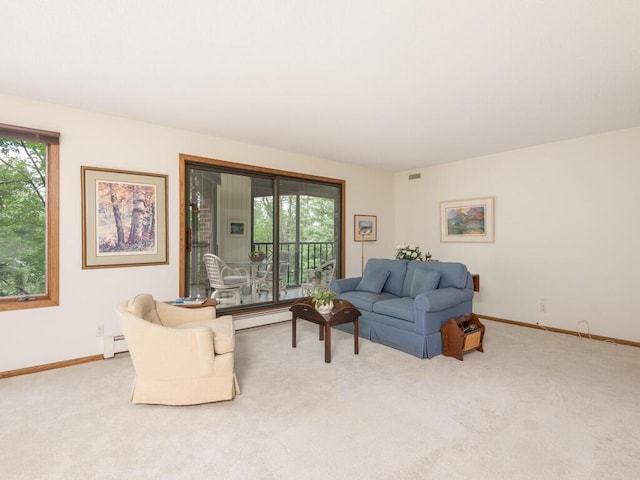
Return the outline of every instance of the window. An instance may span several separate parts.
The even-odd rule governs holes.
[[[58,305],[58,222],[59,133],[0,124],[0,310],[10,310]]]
[[[213,297],[217,298],[219,310],[242,311],[290,303],[309,291],[309,272],[330,262],[330,274],[338,277],[343,265],[344,235],[343,205],[344,201],[344,181],[255,167],[209,159],[181,155],[181,226],[184,233],[181,239],[181,297]],[[263,254],[252,260],[250,254],[257,251]],[[239,283],[227,285],[221,277]],[[209,254],[207,264],[203,261],[205,254]],[[217,256],[214,266],[211,254]],[[211,272],[225,267],[223,272]]]

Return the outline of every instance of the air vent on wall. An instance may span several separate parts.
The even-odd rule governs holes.
[[[421,178],[421,174],[419,173],[413,173],[415,174],[410,174],[408,177],[409,180],[413,180]]]

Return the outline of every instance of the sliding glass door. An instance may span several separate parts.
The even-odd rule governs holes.
[[[303,285],[308,282],[308,271],[330,260],[336,260],[336,273],[341,272],[343,243],[343,207],[344,181],[310,177],[285,172],[251,168],[219,161],[181,156],[183,208],[184,244],[181,249],[183,263],[181,266],[183,297],[216,297],[219,309],[244,310],[291,302],[305,293]],[[261,254],[250,257],[255,251]]]

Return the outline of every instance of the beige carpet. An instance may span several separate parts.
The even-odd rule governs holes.
[[[325,364],[316,326],[303,321],[299,323],[298,349],[291,349],[289,323],[240,332],[237,338],[237,373],[243,392],[234,401],[190,407],[134,406],[127,401],[134,369],[126,353],[113,359],[0,381],[0,479],[538,479],[612,479],[635,478],[640,470],[640,349],[486,321],[485,353],[470,352],[463,362],[444,356],[425,361],[361,339],[359,356],[353,355],[352,337],[336,330],[332,364]]]

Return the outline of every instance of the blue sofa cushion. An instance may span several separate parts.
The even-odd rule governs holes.
[[[465,288],[467,281],[468,271],[464,264],[452,262],[431,262],[409,261],[406,275],[400,296],[409,297],[411,293],[411,287],[415,273],[419,270],[434,271],[440,273],[440,280],[437,288],[444,288],[451,287],[461,289]]]
[[[407,263],[413,263],[405,260],[385,259],[369,259],[365,268],[365,275],[369,272],[383,272],[388,271],[390,272],[382,291],[399,297],[408,295],[402,295],[403,285],[407,270]]]
[[[340,298],[348,301],[360,310],[373,311],[374,304],[381,301],[397,298],[391,294],[382,292],[383,293],[375,294],[370,292],[358,291],[348,291],[340,294]]]
[[[389,270],[384,271],[371,269],[372,270],[366,271],[364,275],[354,290],[358,291],[363,291],[377,294],[381,292],[390,274]]]
[[[414,300],[407,297],[403,297],[401,298],[397,298],[376,302],[373,306],[373,312],[384,315],[401,319],[410,322],[415,323]]]
[[[414,298],[418,295],[424,292],[436,290],[438,286],[441,276],[439,272],[432,270],[417,269],[414,273],[411,285],[410,294],[410,298]]]

